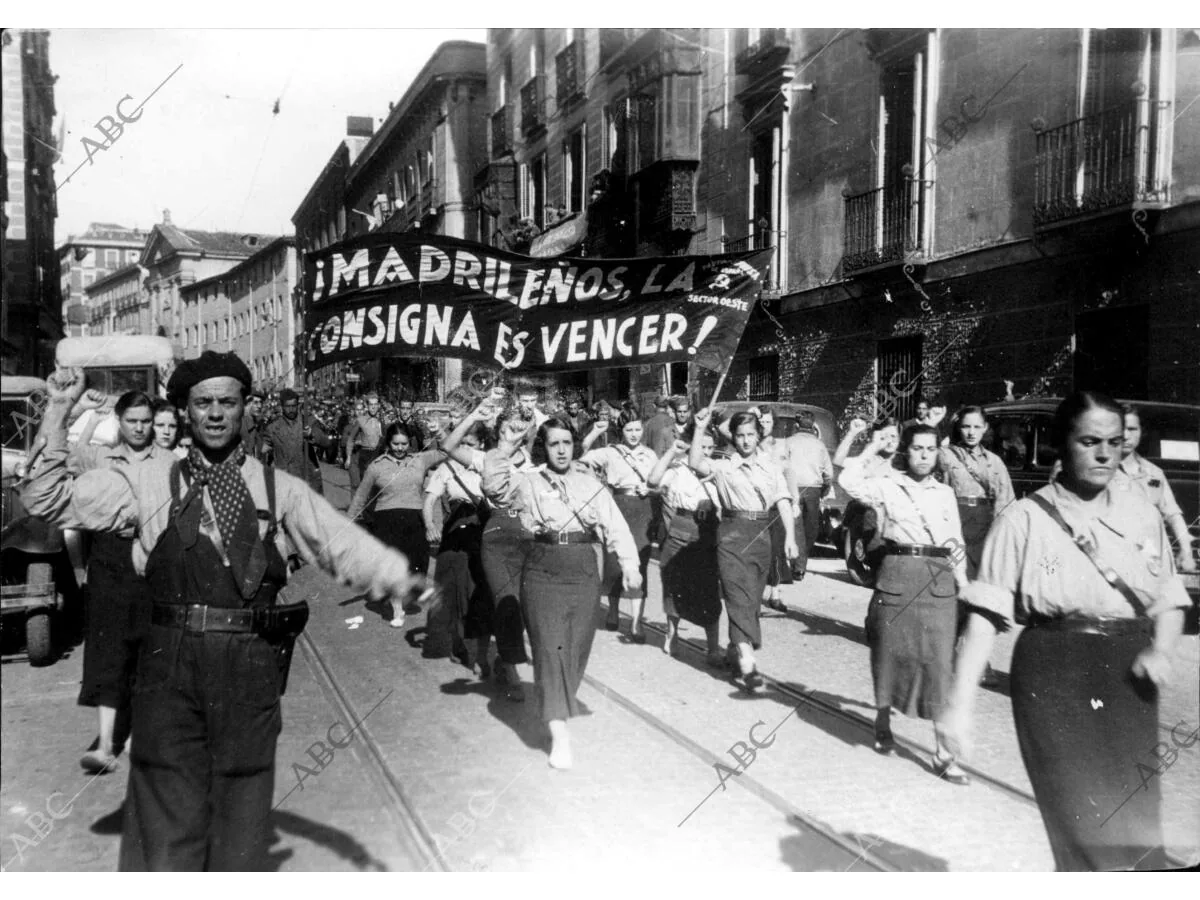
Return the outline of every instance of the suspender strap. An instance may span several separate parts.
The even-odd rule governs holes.
[[[456,482],[471,501],[477,506],[482,505],[482,498],[475,495],[468,487],[456,471],[451,461],[447,460],[444,464],[448,469]]]
[[[569,496],[564,485],[555,485],[553,481],[547,476],[544,470],[539,473],[551,488],[557,492],[564,503],[571,511],[572,514],[580,524],[585,532],[592,532],[593,528],[586,523],[581,517],[578,512],[569,501]]]
[[[1029,498],[1040,508],[1070,537],[1077,548],[1084,553],[1100,572],[1104,579],[1127,600],[1139,616],[1147,616],[1147,607],[1133,590],[1115,570],[1108,566],[1099,558],[1094,544],[1086,535],[1076,535],[1055,506],[1044,497],[1033,493]]]
[[[276,502],[276,485],[275,470],[273,466],[264,466],[264,476],[269,515],[268,528],[263,540],[269,541],[273,540],[277,531]]]
[[[897,480],[897,484],[900,488],[907,496],[921,521],[922,526],[928,535],[930,539],[931,544],[937,545],[937,540],[928,522],[916,500],[906,486],[901,482]]]
[[[617,444],[614,448],[626,464],[643,483],[648,483],[646,478],[635,465],[632,459],[632,455],[621,445]]]
[[[959,447],[952,445],[950,449],[952,453],[958,460],[971,477],[984,489],[985,495],[989,498],[994,497],[993,492],[988,482],[982,477],[975,467],[975,462],[971,455]]]

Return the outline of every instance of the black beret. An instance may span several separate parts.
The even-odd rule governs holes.
[[[231,377],[239,381],[249,393],[252,386],[252,378],[249,368],[235,353],[219,353],[212,351],[204,351],[199,358],[185,361],[176,368],[168,383],[168,396],[178,407],[186,406],[191,388],[201,382],[212,378]]]

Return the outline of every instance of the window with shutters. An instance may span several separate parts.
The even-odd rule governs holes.
[[[578,212],[586,207],[585,130],[581,128],[570,134],[564,143],[563,154],[563,185],[565,201],[568,212]]]

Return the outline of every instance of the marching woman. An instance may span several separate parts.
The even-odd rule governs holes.
[[[397,422],[387,427],[383,441],[384,451],[367,466],[347,512],[348,519],[355,521],[374,500],[372,532],[380,540],[403,553],[408,559],[411,572],[424,574],[427,569],[429,556],[428,536],[422,514],[423,505],[422,488],[426,472],[445,457],[437,450],[411,453],[412,437],[406,426]],[[403,610],[393,608],[391,625],[398,628],[404,625]]]
[[[832,462],[835,467],[844,467],[849,456],[850,449],[861,433],[870,429],[872,440],[878,433],[883,435],[877,443],[873,439],[870,445],[876,448],[869,456],[866,447],[860,454],[869,474],[876,469],[897,468],[895,456],[899,443],[900,432],[898,420],[889,416],[881,418],[870,425],[860,418],[853,418],[847,427],[847,431],[835,452]]]
[[[757,417],[748,412],[734,413],[729,422],[735,454],[726,460],[705,458],[703,436],[711,417],[711,408],[696,412],[688,464],[695,474],[702,478],[712,476],[722,509],[717,551],[718,567],[729,620],[730,653],[736,652],[739,672],[745,688],[752,691],[763,683],[752,652],[762,646],[758,614],[771,564],[770,509],[776,509],[785,530],[785,552],[789,559],[797,556],[790,494],[782,470],[758,449],[765,432]]]
[[[524,428],[511,420],[502,426],[498,453],[489,454],[484,464],[483,487],[486,495],[497,504],[509,505],[519,497],[522,523],[534,535],[523,573],[521,595],[533,653],[535,681],[543,720],[548,724],[552,745],[548,764],[564,770],[573,764],[566,719],[581,712],[576,696],[589,656],[595,629],[595,613],[601,592],[598,543],[619,558],[625,588],[633,592],[642,588],[637,548],[623,516],[609,493],[595,477],[572,464],[576,444],[568,419],[555,414],[538,428],[534,454],[545,453],[546,463],[531,470],[518,471],[510,459],[524,434]]]
[[[709,665],[720,667],[723,663],[719,641],[719,621],[721,613],[721,599],[717,561],[717,538],[720,507],[716,489],[711,476],[701,479],[688,467],[686,460],[691,444],[677,439],[658,461],[648,478],[649,486],[660,490],[663,500],[667,534],[660,552],[659,565],[662,579],[664,612],[667,618],[668,631],[663,650],[673,656],[677,645],[679,623],[682,618],[705,628]],[[709,430],[700,437],[704,458],[711,459],[715,440]]]
[[[591,466],[610,490],[634,538],[640,562],[641,584],[645,586],[653,536],[654,516],[653,493],[648,483],[648,477],[658,460],[653,451],[642,443],[643,425],[633,410],[622,410],[617,422],[620,441],[605,447],[589,449],[607,430],[607,422],[599,419],[583,441],[581,462]],[[607,628],[611,631],[618,630],[623,580],[610,554],[605,560],[604,573],[609,601]],[[634,643],[645,644],[646,637],[641,625],[646,593],[644,589],[632,599],[633,605],[630,638]]]
[[[187,451],[178,446],[182,428],[182,419],[179,412],[173,404],[163,398],[156,398],[153,402],[152,411],[153,417],[154,442],[157,447],[171,452],[180,459],[186,458]]]
[[[1160,816],[1161,783],[1154,775],[1175,760],[1179,748],[1194,745],[1196,731],[1171,732],[1169,744],[1159,731],[1157,693],[1170,677],[1170,651],[1180,633],[1189,599],[1175,568],[1170,545],[1158,512],[1138,492],[1113,489],[1123,443],[1122,408],[1104,395],[1083,390],[1062,401],[1055,414],[1052,437],[1063,466],[1059,479],[1011,505],[998,516],[985,542],[976,578],[961,594],[972,609],[958,663],[950,712],[944,726],[953,743],[966,749],[978,682],[997,630],[1025,624],[1012,653],[1011,696],[1019,746],[1059,870],[1153,869],[1166,867]]]
[[[861,456],[847,460],[839,481],[850,496],[879,510],[884,550],[866,620],[876,704],[875,751],[889,755],[895,747],[890,727],[891,708],[935,722],[936,751],[932,766],[934,774],[957,785],[969,783],[943,738],[940,724],[950,692],[957,619],[957,591],[967,583],[962,534],[953,491],[932,476],[938,457],[938,436],[933,426],[918,424],[906,431],[908,442],[899,455],[906,461],[906,472],[894,474],[875,465],[873,473],[864,468],[890,438],[878,430]]]
[[[764,605],[777,611],[785,612],[787,608],[782,600],[781,585],[794,583],[790,561],[785,552],[785,530],[776,510],[771,518],[770,531],[772,547],[771,569],[768,578],[767,596],[764,597]],[[764,453],[786,473],[788,462],[787,445],[783,440],[779,440],[773,435],[774,417],[772,411],[755,407],[750,410],[758,416],[764,433],[764,437],[760,446],[760,452]]]
[[[427,613],[428,627],[423,649],[423,656],[466,656],[464,638],[475,640],[476,650],[473,662],[479,665],[482,677],[486,678],[490,672],[488,653],[492,631],[493,605],[482,567],[480,541],[488,513],[481,487],[479,473],[453,459],[447,459],[431,471],[426,487],[423,511],[428,543],[438,545],[434,575],[440,597]],[[462,438],[461,445],[467,451],[484,450],[490,442],[491,432],[483,422],[475,422]],[[441,502],[444,522],[439,532],[435,522],[434,509]]]
[[[525,632],[521,596],[521,581],[526,557],[533,537],[522,522],[523,498],[515,492],[503,498],[485,495],[491,509],[481,537],[481,563],[492,604],[492,621],[486,633],[495,635],[497,648],[497,680],[506,686],[506,698],[514,702],[522,702],[526,697],[516,665],[530,662],[525,647]],[[497,412],[504,400],[493,392],[492,398],[485,401],[459,423],[442,442],[442,448],[452,459],[479,475],[483,474],[486,458],[502,456],[517,473],[533,470],[534,466],[526,448],[526,438],[532,427],[532,420],[522,419],[514,413],[498,417]],[[495,418],[501,432],[520,433],[520,438],[511,446],[503,444],[485,453],[481,447],[471,448],[463,445],[464,437],[480,424],[485,424]],[[486,677],[490,670],[481,667],[481,676]],[[479,658],[486,664],[486,654]]]
[[[99,735],[96,747],[81,758],[81,766],[91,774],[101,774],[117,770],[116,758],[129,735],[133,676],[136,669],[138,644],[149,623],[150,600],[144,579],[136,573],[131,556],[135,535],[132,531],[116,533],[93,532],[87,570],[88,612],[80,705],[98,708]],[[71,467],[78,473],[102,468],[126,471],[148,459],[171,458],[170,452],[154,443],[153,400],[143,392],[133,391],[124,394],[116,401],[119,441],[116,447],[92,446],[82,440],[71,457]],[[102,395],[89,391],[80,407],[97,409],[103,401]]]
[[[1169,532],[1175,539],[1179,547],[1176,563],[1180,571],[1192,573],[1198,570],[1192,547],[1193,540],[1189,534],[1188,527],[1168,481],[1160,468],[1136,452],[1142,436],[1140,413],[1136,406],[1131,404],[1122,404],[1124,423],[1124,440],[1120,464],[1113,480],[1114,488],[1138,490],[1144,498],[1157,508]]]

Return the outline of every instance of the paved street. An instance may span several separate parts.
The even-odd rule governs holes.
[[[1048,871],[1052,860],[1016,747],[1009,699],[1002,690],[982,693],[972,765],[1012,788],[1003,789],[978,778],[966,789],[938,781],[928,772],[931,724],[896,716],[893,727],[905,748],[894,758],[880,758],[870,748],[870,732],[845,716],[869,716],[870,678],[861,623],[869,593],[846,582],[839,561],[822,557],[805,583],[785,589],[789,613],[765,616],[760,668],[779,685],[748,698],[689,650],[673,661],[662,653],[659,632],[643,647],[600,629],[581,697],[591,713],[572,722],[576,767],[570,772],[551,771],[533,702],[517,704],[455,662],[420,658],[423,616],[413,616],[402,631],[389,628],[378,610],[308,567],[294,579],[288,594],[310,599],[314,612],[291,672],[278,757],[273,864],[282,871],[565,870],[594,865],[598,852],[626,869],[687,866],[687,871],[744,868],[767,871],[867,869],[869,859],[891,868],[939,871]],[[127,771],[93,780],[82,774],[77,760],[95,733],[94,714],[75,705],[82,653],[78,647],[52,667],[34,670],[20,657],[7,657],[3,670],[3,777],[0,786],[0,844],[6,871],[111,871],[116,865],[120,811]],[[1193,746],[1163,774],[1167,847],[1179,858],[1196,859],[1200,838],[1200,746]],[[1196,723],[1200,648],[1193,636],[1175,654],[1177,683],[1162,699],[1163,739],[1177,721]],[[747,758],[751,730],[760,739],[774,728],[774,739],[741,768],[729,748]],[[334,503],[345,505],[344,473],[327,468]],[[1007,669],[1012,637],[998,643],[992,662],[1003,674]],[[814,835],[806,820],[839,835],[840,847]],[[648,606],[651,624],[664,621],[656,589]],[[822,704],[797,703],[794,691]],[[521,671],[531,695],[532,669]],[[1121,798],[1095,798],[1115,808]],[[684,636],[703,641],[695,627]]]

